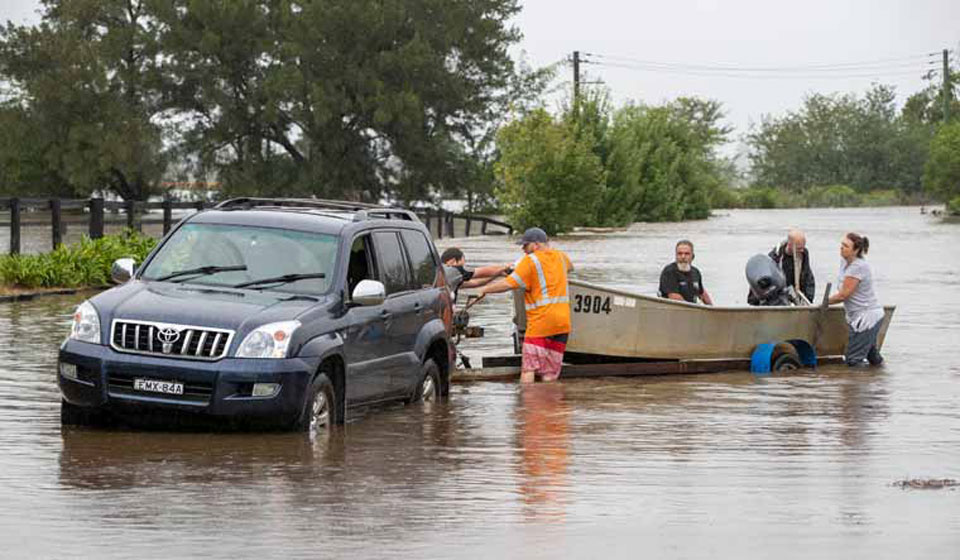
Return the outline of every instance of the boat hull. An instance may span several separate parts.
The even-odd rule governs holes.
[[[815,348],[818,356],[837,356],[843,354],[848,337],[843,306],[819,307],[805,307],[707,306],[648,296],[571,279],[569,284],[572,330],[566,347],[571,356],[622,359],[674,360],[749,358],[759,344],[797,340],[805,341]],[[524,331],[525,319],[522,293],[516,292],[514,296],[516,322],[520,331]],[[883,344],[895,307],[887,306],[878,339],[878,347]]]

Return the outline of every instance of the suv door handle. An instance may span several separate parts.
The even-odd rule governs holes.
[[[390,317],[389,316],[391,315],[390,311],[386,309],[382,309],[380,312],[380,316],[385,319]]]
[[[422,306],[420,302],[414,302],[413,307],[414,311],[418,314],[422,312]]]

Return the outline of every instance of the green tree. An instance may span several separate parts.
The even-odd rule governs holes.
[[[951,206],[955,206],[960,200],[960,122],[954,122],[940,127],[930,146],[930,156],[925,165],[924,184],[925,189],[942,200],[951,202]]]
[[[221,172],[230,190],[271,191],[376,200],[385,195],[404,201],[429,199],[434,193],[467,188],[461,177],[476,181],[475,150],[483,151],[488,145],[474,137],[487,123],[490,109],[508,89],[516,73],[506,49],[519,39],[519,33],[506,23],[520,9],[516,0],[331,0],[306,3],[283,0],[238,0],[230,3],[171,0],[162,12],[164,51],[170,54],[173,73],[182,79],[175,97],[192,125],[186,133],[203,167]],[[264,184],[262,176],[272,174],[276,180]]]
[[[926,110],[918,98],[912,98],[902,112],[897,112],[894,89],[883,85],[876,85],[862,96],[814,94],[806,98],[801,109],[777,118],[766,117],[746,137],[750,150],[751,173],[754,185],[770,185],[799,194],[812,186],[835,185],[848,185],[860,192],[896,188],[909,192],[918,191],[931,130],[926,122]]]
[[[728,169],[714,151],[724,140],[730,129],[719,125],[723,115],[718,102],[694,98],[682,98],[660,107],[626,106],[616,112],[610,127],[607,183],[598,215],[603,223],[614,225],[638,220],[649,221],[696,219],[708,217],[714,192],[724,184]]]
[[[484,113],[484,117],[475,123],[458,127],[455,133],[460,149],[457,160],[452,167],[449,180],[438,194],[466,199],[466,211],[471,212],[493,209],[498,205],[494,191],[496,181],[494,168],[498,155],[496,148],[496,134],[512,115],[525,114],[536,108],[542,108],[544,94],[557,73],[558,64],[536,69],[521,64],[506,88],[496,93]]]
[[[569,105],[564,107],[562,119],[578,138],[582,138],[592,145],[592,150],[597,156],[604,167],[606,166],[610,148],[609,141],[609,129],[613,110],[610,99],[609,92],[601,89],[587,90],[578,102],[577,106]]]
[[[514,225],[521,228],[539,226],[551,234],[568,231],[575,226],[594,223],[596,206],[603,188],[604,171],[598,157],[593,151],[593,142],[583,136],[578,136],[568,123],[559,122],[543,109],[537,109],[503,127],[497,136],[500,158],[495,167],[499,184],[497,195],[505,212]]]
[[[156,24],[149,14],[147,0],[43,0],[41,25],[34,27],[7,25],[0,33],[0,73],[14,85],[8,112],[31,130],[27,143],[36,155],[24,158],[6,151],[1,158],[5,177],[19,173],[10,166],[30,169],[29,179],[43,178],[48,193],[86,196],[93,190],[110,188],[124,198],[143,199],[155,187],[167,163],[162,138],[163,107],[160,90]]]

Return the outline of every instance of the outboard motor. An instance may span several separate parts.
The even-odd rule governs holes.
[[[764,254],[757,254],[749,259],[746,266],[746,277],[752,293],[758,299],[761,306],[768,306],[791,305],[790,291],[787,287],[785,276],[773,259]]]

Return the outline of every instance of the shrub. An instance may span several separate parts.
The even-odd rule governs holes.
[[[953,216],[960,216],[960,195],[952,199],[947,203],[946,208],[947,213]]]
[[[861,200],[863,206],[895,206],[903,203],[904,195],[901,191],[890,189],[871,191],[863,194]]]
[[[712,208],[723,209],[739,208],[743,206],[742,195],[742,191],[735,188],[724,186],[718,186],[711,194],[711,204]]]
[[[846,185],[831,185],[827,186],[818,186],[812,187],[803,192],[802,198],[805,199],[805,206],[810,207],[846,207],[859,206],[861,203],[860,197],[854,189]]]
[[[110,278],[110,268],[115,259],[130,256],[141,263],[156,244],[156,240],[131,230],[118,235],[113,235],[94,240],[84,237],[78,243],[67,246],[62,245],[50,253],[34,255],[10,255],[0,256],[0,279],[6,285],[27,288],[70,287],[91,287],[108,285]]]
[[[742,208],[765,209],[783,207],[785,193],[772,187],[751,187],[742,191],[740,198]]]

